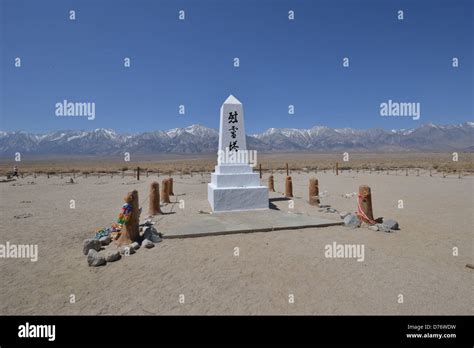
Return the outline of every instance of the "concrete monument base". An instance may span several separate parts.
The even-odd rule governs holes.
[[[269,209],[268,187],[260,185],[259,173],[253,173],[251,166],[249,165],[235,164],[237,165],[228,164],[226,165],[219,165],[215,167],[215,172],[211,174],[211,183],[208,184],[208,200],[214,212],[235,211],[239,211],[259,209]]]
[[[231,187],[219,188],[212,185],[214,184],[208,184],[208,199],[212,209],[215,212],[236,211],[240,211],[260,209],[269,209],[268,188],[263,186],[247,187]]]

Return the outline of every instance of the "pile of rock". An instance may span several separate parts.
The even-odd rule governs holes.
[[[389,233],[399,229],[398,222],[392,219],[378,218],[376,224],[369,225],[369,229],[376,231],[380,231]],[[339,215],[343,219],[345,227],[354,228],[358,228],[362,225],[362,221],[356,213],[341,212]]]
[[[140,242],[134,242],[129,245],[123,246],[119,248],[111,244],[112,241],[110,236],[103,237],[99,239],[85,239],[83,245],[83,252],[87,257],[87,261],[89,266],[95,267],[104,265],[108,262],[114,262],[121,259],[122,255],[127,256],[135,253],[141,247],[148,249],[153,248],[155,243],[158,243],[162,241],[161,235],[153,226],[151,221],[147,220],[142,226],[142,232]]]

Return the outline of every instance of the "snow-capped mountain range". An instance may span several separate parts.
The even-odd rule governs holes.
[[[335,129],[322,126],[316,126],[309,129],[271,128],[262,133],[247,136],[247,148],[265,152],[289,152],[312,151],[321,152],[350,151],[369,152],[380,151],[385,152],[408,151],[474,151],[474,121],[456,125],[442,125],[426,124],[417,128],[396,130],[339,128]],[[97,129],[89,131],[59,131],[43,134],[35,134],[24,132],[0,132],[0,156],[12,156],[17,152],[38,155],[99,155],[122,154],[126,152],[137,154],[170,153],[182,154],[203,153],[216,153],[218,144],[218,131],[199,125],[193,125],[188,127],[171,129],[166,131],[155,131],[136,134],[120,134],[110,129]]]

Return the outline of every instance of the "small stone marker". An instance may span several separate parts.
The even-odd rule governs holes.
[[[292,184],[292,180],[291,176],[286,176],[285,187],[285,197],[292,198],[293,196]]]
[[[318,199],[319,194],[318,179],[313,178],[309,180],[309,204],[312,205],[318,205],[319,203],[319,197]]]
[[[369,186],[365,185],[361,185],[359,188],[360,203],[360,207],[362,211],[363,214],[368,218],[373,221],[374,220],[372,207],[371,194],[371,190]]]
[[[157,215],[162,214],[162,212],[160,206],[160,200],[159,185],[157,182],[153,182],[150,186],[149,201],[149,215]]]
[[[169,196],[169,179],[164,179],[162,180],[161,199],[163,203],[171,203]]]
[[[170,177],[168,180],[169,184],[168,187],[168,191],[170,196],[174,196],[173,187],[173,178]]]
[[[121,234],[117,242],[118,246],[129,244],[136,241],[139,237],[139,214],[140,216],[139,208],[139,204],[138,191],[134,190],[128,193],[124,200],[132,206],[129,218],[123,225],[121,230]]]

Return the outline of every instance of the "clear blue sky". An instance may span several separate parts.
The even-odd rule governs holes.
[[[120,132],[138,132],[200,124],[218,129],[220,104],[232,93],[244,103],[247,133],[259,132],[271,127],[289,127],[308,128],[315,125],[362,128],[407,128],[430,122],[445,124],[473,121],[473,0],[385,1],[310,1],[200,0],[186,1],[104,0],[48,1],[0,0],[1,40],[1,84],[0,129],[40,132],[65,129],[113,128]],[[379,116],[379,105],[388,100],[421,102],[421,117],[418,122],[408,118],[386,118]],[[96,119],[55,117],[55,103],[65,100],[96,103]],[[450,64],[453,57],[459,57],[460,67],[454,70]],[[123,67],[123,57],[130,57],[133,65],[128,69]],[[22,57],[22,68],[14,68],[14,57]],[[179,9],[186,10],[186,21],[178,21]],[[350,68],[342,67],[342,57],[350,57]],[[398,9],[405,11],[405,21],[397,21]],[[186,106],[186,116],[177,114],[180,103]],[[69,9],[76,10],[76,21],[69,21]],[[240,57],[240,68],[233,68],[233,57]],[[288,115],[288,104],[295,104],[295,115]],[[295,21],[288,21],[289,9],[295,10]]]

